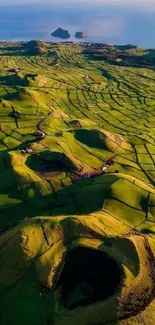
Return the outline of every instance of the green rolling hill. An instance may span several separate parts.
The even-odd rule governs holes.
[[[0,324],[5,325],[31,324],[36,325],[108,325],[155,325],[155,265],[154,261],[155,251],[155,73],[155,51],[129,45],[121,46],[94,44],[52,43],[32,41],[26,44],[22,42],[0,42],[0,298]],[[102,174],[101,169],[106,163],[107,167]]]

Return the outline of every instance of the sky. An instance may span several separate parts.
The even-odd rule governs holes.
[[[97,4],[97,2],[101,4],[113,3],[117,3],[121,4],[126,3],[133,3],[137,2],[142,3],[146,3],[151,2],[149,3],[154,3],[154,0],[121,0],[97,0],[95,1]],[[7,4],[19,4],[24,3],[22,4],[37,3],[42,3],[42,1],[40,0],[7,0]],[[87,2],[88,3],[94,3],[94,1],[95,0],[74,0],[74,1],[74,3],[83,3],[83,4]],[[72,0],[57,0],[55,2],[68,3],[69,3],[73,2]],[[49,3],[53,4],[54,0],[44,0],[44,3]],[[6,1],[0,0],[0,3],[5,4],[6,4]]]
[[[51,36],[51,32],[60,26],[70,31],[71,35],[74,35],[76,31],[85,31],[88,33],[89,37],[88,41],[99,41],[118,44],[135,44],[146,47],[151,47],[155,48],[155,0],[0,0],[0,40],[28,40],[33,39],[52,40]]]
[[[68,4],[72,5],[83,4],[83,5],[88,4],[94,4],[94,0],[50,0],[43,0],[45,1],[39,0],[0,0],[0,5],[8,5],[6,6],[13,5],[17,5],[15,4],[21,5],[30,4],[28,5],[39,4],[52,4],[50,5],[57,4]],[[141,7],[147,7],[154,8],[155,10],[155,0],[95,0],[95,4],[104,5],[116,5],[125,7],[126,6],[137,6],[138,3]]]

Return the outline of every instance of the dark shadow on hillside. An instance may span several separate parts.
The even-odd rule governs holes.
[[[36,183],[37,189],[38,187],[39,198],[27,199],[22,195],[22,191],[19,191],[17,196],[16,192],[11,191],[11,197],[21,199],[22,203],[20,203],[10,206],[6,206],[6,208],[0,209],[0,228],[7,225],[9,223],[13,224],[19,221],[24,219],[25,217],[30,218],[38,216],[43,216],[47,215],[51,216],[62,215],[69,215],[88,214],[92,212],[98,211],[102,209],[104,202],[107,196],[107,189],[110,185],[111,180],[108,182],[102,181],[104,176],[100,176],[97,178],[101,180],[100,184],[94,184],[94,181],[91,179],[85,179],[81,181],[77,184],[71,185],[58,191],[48,195],[43,196],[39,186]],[[5,188],[7,189],[1,191],[1,194],[9,193],[9,188]],[[113,176],[113,180],[115,181],[117,177]],[[17,189],[18,187],[19,181],[17,181]]]
[[[139,231],[143,234],[150,235],[155,235],[155,231],[154,231],[151,229],[145,228]]]
[[[33,103],[33,107],[35,104],[37,107],[37,103],[35,103],[35,102],[31,95],[27,90],[24,85],[16,85],[18,84],[14,85],[14,90],[15,90],[14,92],[5,94],[0,97],[5,100],[10,100],[10,101],[12,100],[23,101],[27,99],[32,99],[34,104]],[[25,83],[27,85],[29,81],[29,80],[26,79],[28,78],[24,78],[22,79],[21,77],[21,82]],[[34,80],[33,78],[36,78],[34,77],[30,77]],[[29,106],[31,105],[27,106],[27,107],[31,107]],[[27,98],[24,97],[27,96]]]
[[[0,77],[0,84],[4,86],[11,86],[9,87],[14,86],[12,87],[21,86],[25,86],[23,87],[29,86],[29,81],[25,78],[27,77],[20,78],[22,77],[20,77],[16,74],[12,74],[14,75],[11,75]]]
[[[0,58],[2,56],[6,56],[10,57],[15,56],[19,57],[23,56],[24,57],[28,57],[33,56],[29,54],[29,53],[21,51],[22,52],[18,51],[14,53],[12,52],[6,52],[0,53]]]
[[[39,156],[36,154],[33,155],[28,158],[26,164],[27,166],[35,171],[42,173],[47,172],[65,172],[69,171],[69,170],[65,164],[64,165],[63,158],[65,157],[58,158],[58,157],[54,159],[54,158],[50,160],[47,159],[45,153],[40,153]],[[48,152],[47,155],[48,157]]]
[[[106,149],[105,142],[105,140],[106,136],[100,132],[96,130],[92,130],[83,129],[75,131],[75,139],[82,143],[83,143],[89,147],[93,148]]]
[[[45,150],[38,155],[39,154],[34,154],[29,157],[28,158],[26,164],[27,166],[35,171],[43,173],[46,172],[69,172],[78,170],[78,168],[66,154],[62,152],[53,152],[49,150]]]
[[[76,308],[80,306],[88,306],[89,304],[93,304],[99,301],[103,301],[112,295],[118,288],[121,284],[123,273],[122,269],[117,265],[116,261],[103,252],[102,251],[89,248],[85,247],[78,247],[70,251],[69,251],[65,259],[65,263],[58,279],[57,288],[60,288],[61,296],[61,302],[65,308],[72,309]],[[115,316],[117,317],[117,313]]]
[[[8,93],[1,96],[2,99],[7,100],[12,100],[16,99],[19,100],[19,91],[16,90],[16,91],[12,93]]]
[[[17,50],[19,50],[17,51],[22,50],[23,47],[22,44],[21,45],[11,46],[6,46],[0,47],[0,50],[11,52],[11,51],[16,52]]]
[[[87,60],[92,61],[103,61],[108,62],[108,64],[112,65],[132,67],[136,67],[137,68],[153,66],[154,68],[155,62],[155,50],[153,49],[142,49],[137,46],[132,45],[118,46],[113,46],[106,44],[97,43],[95,44],[91,44],[91,46],[86,46],[83,50],[83,54]]]
[[[2,51],[2,53],[0,53],[0,56],[24,56],[27,54],[25,53],[27,52],[23,51],[23,47],[22,45],[20,46],[6,46],[0,47],[0,51]]]
[[[0,77],[0,84],[6,86],[15,87],[19,86],[24,87],[28,87],[30,84],[30,80],[35,81],[35,80],[38,75],[36,74],[26,74],[20,75],[20,71],[16,71],[18,72],[11,75],[7,75],[2,77]],[[15,70],[17,69],[12,69]]]

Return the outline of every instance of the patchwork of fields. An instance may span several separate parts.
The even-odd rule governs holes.
[[[88,219],[88,224],[80,227],[92,228],[88,237],[103,227],[107,237],[132,236],[131,241],[136,247],[142,266],[146,258],[146,266],[152,270],[150,277],[154,277],[155,272],[153,264],[149,266],[145,253],[149,254],[155,253],[155,94],[155,66],[142,67],[126,66],[104,60],[89,57],[84,50],[84,46],[73,44],[44,44],[44,51],[36,55],[28,55],[22,43],[0,43],[0,221],[1,235],[0,247],[6,243],[5,253],[0,251],[4,268],[4,274],[16,266],[12,263],[6,266],[5,258],[13,247],[19,260],[22,256],[26,271],[23,282],[24,273],[13,276],[13,281],[9,281],[9,299],[6,293],[1,312],[2,318],[2,325],[9,325],[12,318],[13,324],[28,324],[33,314],[39,309],[42,316],[34,317],[33,325],[55,324],[60,325],[71,325],[80,322],[77,314],[69,316],[63,309],[58,316],[57,306],[54,319],[52,315],[47,316],[51,299],[45,292],[40,300],[36,300],[34,308],[29,306],[29,315],[22,314],[17,318],[17,309],[24,308],[26,302],[11,307],[10,317],[3,312],[21,289],[25,290],[28,297],[30,293],[26,287],[30,282],[34,289],[32,300],[36,298],[36,293],[38,289],[38,278],[45,286],[51,286],[39,272],[47,260],[39,262],[35,259],[48,252],[48,239],[44,248],[38,248],[37,252],[31,252],[25,263],[24,253],[19,248],[20,239],[18,237],[19,227],[21,227],[21,236],[32,227],[37,227],[40,219],[49,227],[48,238],[54,233],[53,226],[64,218],[79,218],[79,225],[83,217]],[[106,315],[102,315],[102,319],[97,320],[97,311],[94,323],[82,312],[83,325],[114,324],[130,325],[135,324],[153,325],[155,321],[153,314],[154,303],[150,304],[154,297],[153,281],[149,280],[147,271],[140,286],[146,281],[145,293],[150,286],[151,290],[148,296],[148,301],[138,301],[141,306],[141,316],[137,316],[136,307],[133,314],[120,312],[120,321],[114,318],[109,321]],[[115,161],[101,176],[86,179],[81,177],[81,173],[99,170],[111,157]],[[126,276],[124,290],[136,276],[137,269],[128,271],[128,262],[125,268]],[[53,257],[54,263],[58,266],[65,249],[63,245],[59,250],[61,257]],[[77,225],[73,225],[76,234],[82,233],[85,238],[85,232],[79,230]],[[92,218],[103,225],[89,226]],[[8,243],[8,236],[15,237],[15,242]],[[37,130],[44,134],[42,138],[36,135]],[[120,258],[122,264],[131,257]],[[40,237],[36,237],[37,244],[33,242],[34,247],[39,244]],[[84,246],[93,247],[93,244],[86,242]],[[103,221],[108,216],[110,225]],[[123,297],[120,305],[125,309]],[[120,255],[114,250],[111,256]],[[5,275],[3,284],[8,283]],[[148,320],[147,307],[151,316]],[[55,243],[58,235],[55,229]],[[62,232],[66,233],[62,224]],[[30,232],[27,238],[32,238]],[[31,244],[25,250],[30,250]],[[5,232],[8,227],[12,229]],[[33,263],[31,268],[30,258]],[[128,316],[133,317],[129,321]]]

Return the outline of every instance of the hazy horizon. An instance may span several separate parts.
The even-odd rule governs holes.
[[[0,35],[0,40],[23,40],[38,39],[50,41],[54,40],[50,35],[53,30],[60,26],[70,31],[71,35],[74,35],[76,31],[83,31],[87,32],[89,36],[88,41],[113,43],[118,44],[128,44],[126,43],[136,44],[140,46],[155,48],[155,41],[154,37],[155,27],[155,1],[137,0],[135,1],[131,0],[124,3],[123,0],[110,0],[107,5],[105,0],[96,0],[95,5],[93,0],[86,0],[84,5],[82,0],[76,0],[73,5],[70,0],[65,1],[59,0],[53,4],[48,0],[41,4],[41,2],[37,0],[32,3],[28,0],[24,0],[20,5],[18,0],[11,1],[7,0],[7,5],[4,5],[4,1],[0,0],[0,20],[1,24]]]

